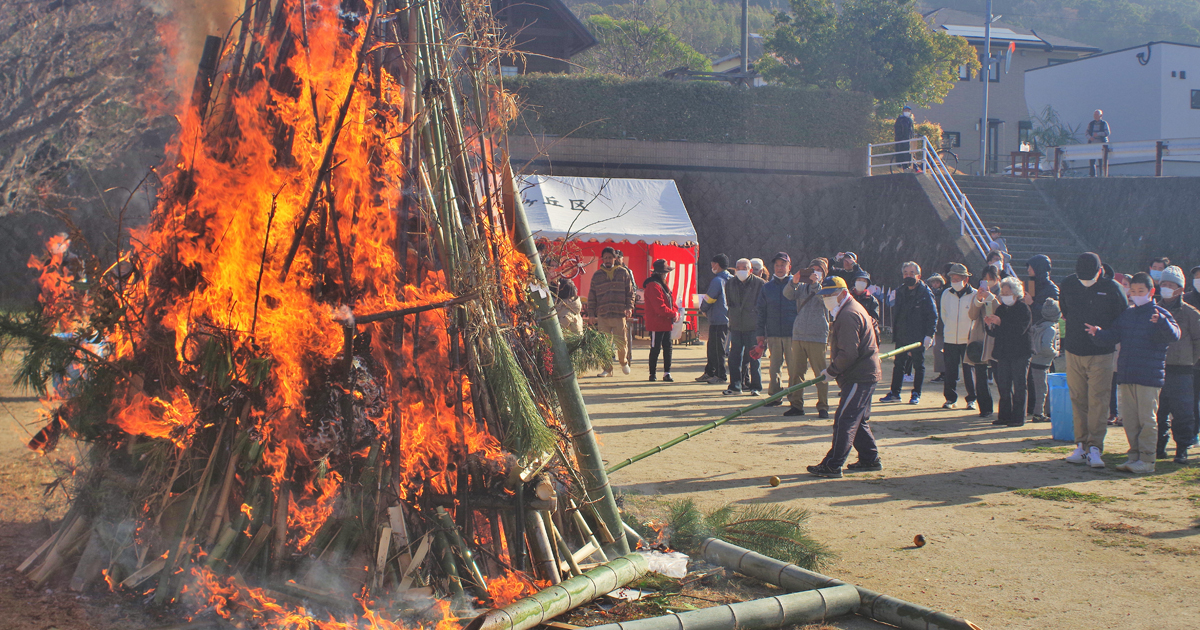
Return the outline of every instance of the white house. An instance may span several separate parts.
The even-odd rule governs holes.
[[[1111,142],[1144,141],[1177,138],[1200,138],[1200,46],[1163,42],[1151,42],[1142,46],[1098,54],[1048,67],[1035,68],[1025,71],[1025,95],[1029,111],[1039,113],[1051,106],[1064,124],[1078,128],[1078,138],[1083,141],[1087,125],[1096,109],[1102,110],[1112,129]],[[1139,159],[1134,165],[1115,157],[1110,174],[1134,175],[1153,174],[1153,160]],[[1173,158],[1165,169],[1171,175],[1200,175],[1200,158]]]

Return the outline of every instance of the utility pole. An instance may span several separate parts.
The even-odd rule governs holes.
[[[749,39],[748,24],[748,0],[742,0],[741,7],[741,62],[740,70],[744,77],[748,72]]]
[[[992,58],[990,50],[991,41],[990,28],[992,21],[992,0],[986,0],[984,41],[983,52],[984,63],[981,69],[981,78],[983,82],[983,103],[980,127],[980,175],[987,175],[987,145],[988,123],[989,88]]]

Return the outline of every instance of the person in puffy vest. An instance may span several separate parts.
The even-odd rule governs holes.
[[[974,319],[971,315],[971,306],[976,296],[976,290],[969,284],[970,274],[965,265],[958,263],[952,263],[948,272],[950,284],[942,293],[939,302],[939,322],[942,329],[944,363],[943,386],[945,401],[942,409],[953,409],[958,401],[957,386],[960,366],[963,366],[963,379],[966,392],[966,409],[974,410],[977,398],[975,372],[964,365]],[[985,379],[983,386],[988,386]]]
[[[1057,358],[1059,351],[1059,338],[1058,325],[1061,313],[1058,303],[1055,299],[1046,299],[1043,304],[1040,314],[1040,321],[1034,325],[1031,334],[1031,348],[1032,354],[1029,372],[1031,376],[1034,413],[1031,422],[1049,422],[1049,401],[1047,397],[1048,382],[1047,375],[1053,362]]]
[[[756,306],[758,311],[756,341],[770,353],[768,395],[774,395],[783,389],[783,378],[782,369],[786,363],[788,377],[786,386],[791,387],[801,382],[802,373],[799,369],[796,345],[792,337],[796,314],[796,302],[783,294],[791,281],[790,256],[785,252],[778,252],[771,261],[773,274],[770,280],[761,288]],[[791,406],[802,406],[802,393],[797,390],[788,395]],[[782,406],[782,400],[776,400],[765,406]]]
[[[1128,460],[1115,468],[1120,471],[1144,474],[1154,472],[1158,434],[1156,417],[1160,391],[1164,384],[1167,355],[1170,344],[1180,339],[1180,329],[1170,312],[1153,302],[1154,282],[1147,273],[1139,272],[1133,276],[1130,285],[1130,298],[1134,305],[1123,311],[1108,328],[1086,323],[1085,332],[1099,343],[1110,345],[1120,343],[1121,350],[1117,365],[1119,394],[1119,407],[1129,445]]]

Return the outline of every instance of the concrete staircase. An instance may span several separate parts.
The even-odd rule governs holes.
[[[1012,266],[1019,277],[1026,277],[1026,260],[1037,254],[1047,255],[1053,263],[1052,279],[1059,281],[1073,273],[1077,256],[1090,249],[1063,220],[1057,208],[1029,180],[1006,177],[955,176],[955,180],[960,189],[968,198],[985,226],[1000,226],[1012,258]]]

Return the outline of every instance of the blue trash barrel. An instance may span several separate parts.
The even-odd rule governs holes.
[[[1075,442],[1072,408],[1066,373],[1052,373],[1047,375],[1048,381],[1048,394],[1050,398],[1052,438],[1057,441]]]

